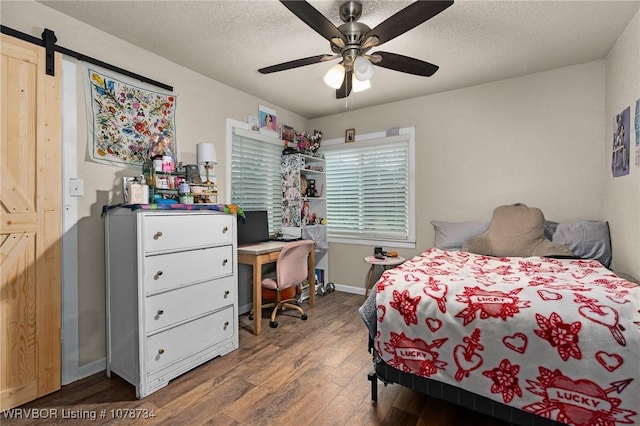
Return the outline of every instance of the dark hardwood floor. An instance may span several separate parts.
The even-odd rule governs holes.
[[[279,327],[275,329],[268,328],[268,319],[264,319],[263,332],[260,337],[253,336],[247,314],[240,317],[240,348],[225,356],[213,360],[171,381],[168,386],[141,400],[136,400],[134,387],[115,376],[109,380],[103,372],[65,386],[57,392],[10,411],[14,415],[38,415],[39,419],[8,419],[8,412],[0,413],[0,425],[70,424],[77,425],[125,424],[162,425],[248,425],[372,425],[501,426],[505,423],[446,402],[413,392],[399,385],[379,386],[377,405],[371,402],[367,374],[371,367],[371,358],[367,351],[367,331],[357,311],[364,297],[336,292],[317,298],[316,308],[307,310],[309,319],[304,323],[290,311],[278,315]]]

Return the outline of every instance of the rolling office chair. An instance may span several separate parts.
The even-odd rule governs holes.
[[[278,311],[285,307],[298,310],[300,312],[302,320],[306,320],[307,316],[299,305],[290,302],[296,302],[295,293],[293,298],[281,300],[281,293],[282,291],[302,283],[308,279],[308,259],[311,252],[314,248],[314,243],[310,240],[302,240],[289,243],[283,248],[278,257],[276,264],[276,272],[275,277],[267,277],[262,280],[262,288],[269,289],[276,291],[276,299],[274,303],[269,303],[262,306],[264,308],[274,308],[272,312],[269,324],[270,328],[275,328],[279,325],[275,320]]]

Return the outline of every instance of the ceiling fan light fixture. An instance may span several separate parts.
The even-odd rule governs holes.
[[[335,89],[340,88],[342,84],[345,77],[345,70],[344,66],[340,64],[336,64],[328,70],[323,79],[326,84],[331,87]]]
[[[371,62],[362,56],[358,56],[355,60],[353,66],[354,74],[357,80],[361,81],[365,81],[370,80],[374,73],[374,68]]]
[[[360,92],[369,89],[371,86],[370,80],[361,81],[356,78],[355,74],[353,74],[352,77],[352,91],[355,92]]]

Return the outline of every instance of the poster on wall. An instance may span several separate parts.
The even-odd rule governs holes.
[[[636,167],[640,167],[640,99],[636,100],[635,113],[635,144],[636,152],[635,163]]]
[[[170,141],[174,151],[176,146],[175,118],[177,97],[171,93],[144,87],[142,83],[124,76],[97,67],[85,65],[85,75],[87,99],[87,124],[89,140],[89,151],[94,161],[117,166],[140,167],[149,156],[149,151],[159,138]]]
[[[617,115],[614,120],[614,125],[612,153],[612,173],[614,177],[623,176],[629,174],[630,142],[630,107],[628,107]]]
[[[260,132],[267,135],[274,137],[278,137],[278,130],[277,119],[275,110],[259,104],[259,110]]]

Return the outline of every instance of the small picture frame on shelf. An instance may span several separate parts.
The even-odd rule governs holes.
[[[256,116],[248,116],[248,120],[249,129],[252,131],[259,131],[260,129],[260,122],[258,117]]]
[[[136,182],[136,177],[123,176],[122,180],[122,184],[124,203],[126,204],[130,204],[130,199],[129,188],[132,183]]]
[[[282,140],[284,140],[288,142],[294,142],[295,138],[295,132],[294,128],[289,126],[283,123],[282,128]]]
[[[355,142],[355,129],[351,128],[352,129],[347,129],[345,132],[345,143]]]
[[[202,182],[200,171],[198,165],[187,165],[185,166],[186,178],[187,182],[199,184],[203,183]]]
[[[395,128],[390,128],[386,129],[386,135],[387,137],[394,136],[398,136],[399,134],[399,127],[393,127]]]

